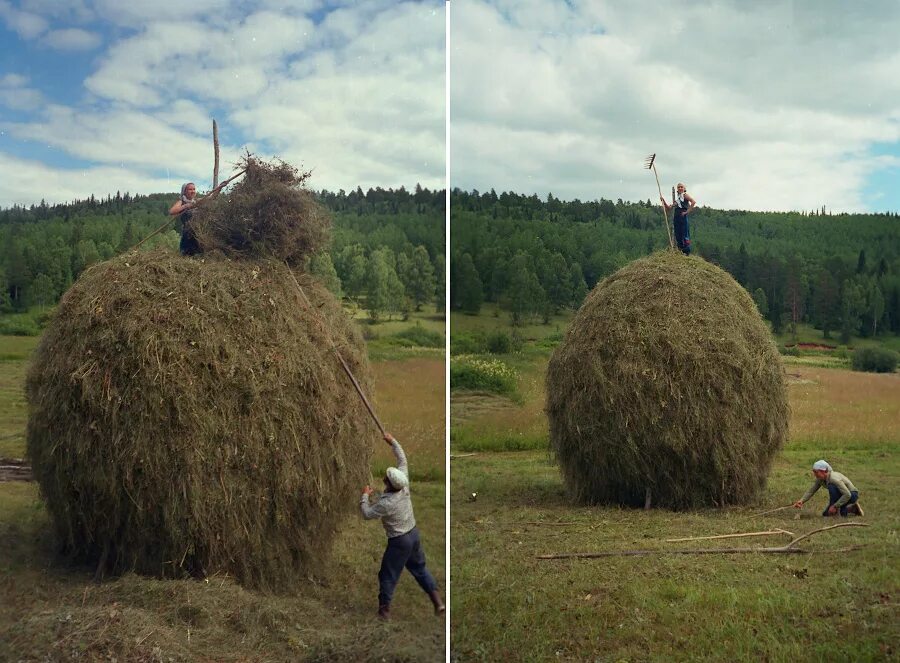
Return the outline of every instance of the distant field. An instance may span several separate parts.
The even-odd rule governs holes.
[[[208,581],[162,581],[132,575],[98,584],[92,582],[92,569],[66,567],[55,558],[46,514],[34,483],[0,483],[0,654],[0,660],[45,661],[292,661],[381,660],[444,661],[444,622],[433,616],[430,603],[409,575],[400,581],[395,599],[393,622],[384,625],[375,619],[378,568],[385,543],[381,525],[350,516],[340,535],[329,568],[306,584],[297,596],[273,596],[245,590],[226,577],[213,577]],[[443,591],[447,588],[444,567],[445,534],[444,363],[441,357],[411,354],[408,360],[373,361],[376,409],[386,426],[400,439],[409,455],[417,519],[430,567]],[[0,336],[0,456],[22,457],[24,450],[25,406],[22,390],[27,358],[38,339]],[[377,480],[392,457],[373,429],[372,440],[376,450],[372,470]]]

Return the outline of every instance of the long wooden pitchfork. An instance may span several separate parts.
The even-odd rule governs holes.
[[[659,181],[658,175],[655,166],[655,160],[656,154],[654,153],[649,155],[645,161],[645,168],[653,170],[657,182],[660,198],[662,199],[661,187]],[[665,206],[663,204],[664,224],[667,230],[670,248],[674,250],[675,246],[671,228],[669,223],[668,216]]]

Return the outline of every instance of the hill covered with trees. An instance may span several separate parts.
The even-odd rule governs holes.
[[[443,311],[445,190],[430,191],[417,185],[413,192],[402,189],[377,189],[317,193],[318,200],[332,212],[334,223],[332,249],[314,258],[311,268],[335,291],[364,304],[373,319],[385,314],[399,313],[435,300]],[[53,305],[86,267],[130,249],[164,223],[170,206],[179,197],[174,192],[137,196],[118,193],[105,199],[90,198],[57,205],[41,204],[0,210],[0,314]],[[178,248],[178,221],[173,219],[172,229],[153,238],[143,246],[167,245]]]
[[[900,334],[900,218],[895,214],[829,214],[825,209],[806,212],[756,212],[699,208],[690,220],[694,252],[728,271],[750,293],[776,333],[795,323],[808,322],[823,330],[826,338],[837,332],[845,341],[852,335]],[[507,192],[470,192],[451,190],[451,307],[468,312],[477,312],[484,301],[495,302],[510,313],[514,324],[528,316],[548,317],[565,307],[577,308],[590,288],[624,264],[669,245],[660,206],[647,202],[561,200],[550,194],[546,199]]]

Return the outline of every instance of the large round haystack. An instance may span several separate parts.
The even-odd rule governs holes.
[[[280,588],[313,570],[328,551],[341,516],[356,505],[357,490],[368,480],[373,437],[368,417],[331,348],[331,338],[367,390],[370,380],[363,342],[335,298],[304,274],[297,276],[313,307],[306,306],[287,267],[277,262],[233,262],[223,258],[196,260],[159,251],[118,257],[87,270],[63,298],[38,347],[28,377],[28,454],[60,540],[68,553],[113,572],[128,570],[165,575],[227,573],[252,586]]]
[[[310,256],[326,247],[330,237],[331,220],[326,210],[315,200],[314,194],[302,186],[310,173],[300,172],[289,164],[279,161],[265,162],[254,157],[247,157],[240,165],[247,170],[242,178],[225,193],[202,201],[195,210],[191,225],[203,253],[219,251],[232,258],[274,258],[285,261],[292,266],[304,265]]]
[[[551,446],[561,466],[567,485],[578,501],[643,506],[649,490],[652,505],[681,509],[707,505],[745,504],[763,489],[771,461],[787,435],[789,411],[780,358],[771,336],[747,292],[725,272],[701,259],[668,251],[633,262],[598,284],[587,298],[550,362],[546,383]]]

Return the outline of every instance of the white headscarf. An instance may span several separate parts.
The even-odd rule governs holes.
[[[824,460],[817,460],[813,465],[813,470],[824,470],[830,473],[832,471],[832,467]]]
[[[387,479],[394,488],[398,490],[401,490],[409,485],[409,480],[406,474],[394,467],[389,467],[386,472]]]

